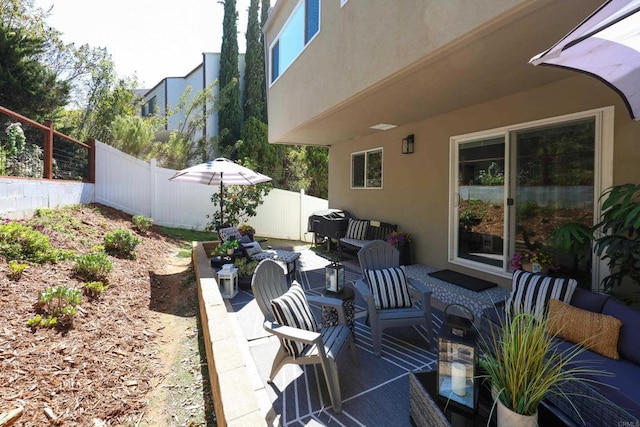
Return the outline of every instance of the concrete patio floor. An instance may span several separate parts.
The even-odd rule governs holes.
[[[279,344],[277,339],[264,331],[262,327],[263,317],[248,286],[242,286],[237,296],[225,302],[231,322],[238,331],[240,349],[252,387],[255,391],[264,420],[270,425],[295,426],[309,425],[378,426],[410,426],[409,411],[409,391],[408,374],[412,371],[434,370],[436,365],[434,349],[436,345],[428,346],[424,327],[395,328],[387,330],[383,336],[383,352],[381,358],[373,355],[370,330],[364,321],[366,313],[363,302],[356,293],[356,314],[355,333],[359,363],[356,367],[351,360],[349,352],[343,352],[338,362],[343,405],[343,413],[337,416],[332,410],[321,369],[314,365],[307,366],[287,365],[278,374],[271,385],[267,383],[268,375]],[[308,293],[320,295],[324,287],[324,269],[328,261],[309,250],[302,250],[295,277]],[[357,261],[345,261],[347,286],[351,286],[361,275]],[[433,321],[434,337],[438,334],[442,324],[441,313],[435,310]],[[321,319],[320,313],[316,313],[317,320]],[[234,399],[243,399],[243,396],[235,396]]]

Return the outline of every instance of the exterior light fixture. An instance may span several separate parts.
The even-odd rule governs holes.
[[[412,133],[402,140],[402,153],[405,154],[410,154],[414,153],[414,136]]]

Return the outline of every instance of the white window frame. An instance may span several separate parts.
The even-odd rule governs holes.
[[[601,204],[599,198],[603,191],[613,185],[614,109],[613,105],[597,109],[559,116],[467,134],[450,137],[450,160],[449,193],[448,262],[457,265],[476,270],[487,272],[507,278],[513,275],[506,269],[457,257],[458,244],[457,221],[455,213],[458,201],[458,148],[460,144],[480,139],[503,136],[505,143],[505,175],[509,177],[512,164],[510,149],[510,134],[515,131],[567,122],[591,117],[595,119],[594,174],[594,218],[599,218],[601,214]],[[514,230],[510,229],[509,219],[506,211],[507,207],[507,199],[511,196],[513,189],[506,185],[504,200],[505,211],[504,248],[504,256],[508,258],[510,251],[511,237]],[[594,257],[592,267],[592,283],[595,289],[604,277],[608,274],[606,264]]]
[[[320,33],[322,29],[322,0],[319,0],[318,11],[318,30],[302,48],[287,67],[279,71],[278,77],[271,81],[273,58],[273,47],[278,43],[283,32],[287,27],[300,7],[305,7],[305,0],[299,0],[297,5],[293,9],[286,21],[272,42],[269,47],[269,64],[268,73],[269,87],[276,83],[285,72],[287,70],[295,63],[300,56],[312,42]],[[303,30],[303,38],[304,36],[304,28]],[[306,24],[306,18],[305,20],[305,26]]]
[[[350,168],[350,188],[356,190],[378,190],[383,188],[384,178],[384,151],[383,147],[374,148],[365,150],[351,153]],[[367,173],[367,164],[368,158],[367,154],[373,152],[377,152],[379,151],[381,155],[380,186],[378,187],[373,187],[367,186],[366,171]],[[353,187],[354,161],[354,156],[364,154],[365,161],[363,171],[364,175],[363,179],[364,185],[361,187]]]
[[[340,6],[341,8],[345,6],[348,1],[349,0],[340,0]]]

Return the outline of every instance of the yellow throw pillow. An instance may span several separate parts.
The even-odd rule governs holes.
[[[611,316],[592,312],[575,307],[552,298],[549,302],[548,323],[548,332],[570,342],[582,345],[591,350],[606,357],[617,360],[619,356],[617,349],[619,334],[622,323],[619,319]]]

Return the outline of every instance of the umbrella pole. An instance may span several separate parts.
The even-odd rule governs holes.
[[[224,224],[224,215],[223,211],[224,199],[223,188],[222,175],[221,173],[220,192],[220,211],[221,221],[220,226],[221,228]]]

